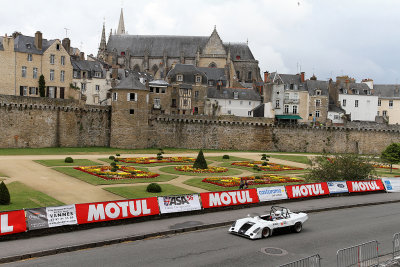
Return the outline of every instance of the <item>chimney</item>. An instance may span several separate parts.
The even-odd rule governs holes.
[[[84,52],[80,52],[80,60],[85,60],[85,56]]]
[[[302,83],[305,82],[305,72],[301,72],[300,75],[301,81]]]
[[[64,38],[62,41],[62,46],[64,47],[68,54],[70,54],[70,42],[71,42],[69,38]]]
[[[42,50],[42,33],[39,31],[38,30],[35,34],[35,43],[34,43],[36,47],[38,50]]]
[[[267,83],[268,81],[269,76],[269,72],[267,71],[265,71],[264,74],[264,82]]]

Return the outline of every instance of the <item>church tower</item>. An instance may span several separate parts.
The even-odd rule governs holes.
[[[121,7],[121,10],[119,22],[118,28],[116,33],[117,35],[121,35],[126,34],[125,30],[124,21],[123,14],[123,10]]]
[[[103,26],[101,40],[99,47],[97,58],[104,61],[106,57],[106,45],[105,28],[105,23],[103,23]]]

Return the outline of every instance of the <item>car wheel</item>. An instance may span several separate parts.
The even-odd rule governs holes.
[[[293,231],[296,233],[298,233],[302,231],[302,224],[301,222],[297,222],[293,227]]]
[[[265,238],[269,237],[271,233],[271,231],[268,227],[264,227],[266,228],[263,228],[262,233],[262,237]]]

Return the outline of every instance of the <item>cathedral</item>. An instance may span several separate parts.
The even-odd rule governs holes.
[[[126,34],[122,8],[118,28],[113,34],[111,30],[108,40],[106,40],[105,25],[104,24],[97,58],[106,62],[114,68],[151,73],[157,79],[165,79],[169,71],[177,64],[190,64],[197,67],[220,68],[225,69],[225,75],[228,82],[227,87],[247,87],[257,81],[261,81],[260,69],[247,43],[224,43],[221,39],[215,27],[210,36],[136,35]]]

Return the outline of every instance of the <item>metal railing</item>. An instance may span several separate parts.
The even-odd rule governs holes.
[[[398,258],[400,255],[400,233],[396,233],[395,235],[394,233],[393,240],[393,259]]]
[[[368,242],[364,243],[351,247],[342,249],[337,251],[337,267],[364,266],[379,266],[378,246],[378,242],[375,240]]]
[[[319,267],[321,266],[320,261],[321,263],[321,257],[318,255],[320,254],[315,254],[315,255],[304,258],[297,261],[292,262],[287,264],[281,265],[278,267]]]

